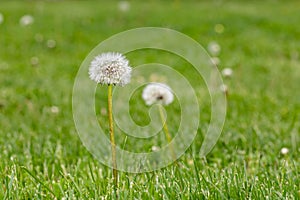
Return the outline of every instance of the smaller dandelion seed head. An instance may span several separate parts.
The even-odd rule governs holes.
[[[30,60],[32,66],[37,66],[39,63],[39,58],[37,57],[32,57]]]
[[[129,61],[121,54],[120,53],[108,52],[109,53],[104,53],[97,56],[93,59],[90,65],[89,72],[89,77],[94,81],[100,84],[114,85],[118,85],[123,86],[129,83],[130,81],[132,68],[129,65]]]
[[[120,11],[125,12],[129,11],[130,7],[130,3],[127,1],[123,0],[124,1],[120,1],[118,4],[118,7]]]
[[[225,28],[223,24],[216,24],[214,28],[215,32],[220,34],[223,33]]]
[[[48,39],[50,40],[47,40],[47,47],[50,48],[55,48],[56,46],[56,41],[52,39]]]
[[[144,89],[142,95],[142,97],[147,105],[151,105],[155,103],[159,103],[165,105],[167,105],[173,102],[174,97],[170,87],[164,84],[160,83],[149,83]]]
[[[220,53],[221,49],[220,45],[216,42],[214,41],[213,41],[209,43],[208,46],[208,50],[211,55],[216,56]]]
[[[282,155],[284,155],[288,154],[289,150],[288,148],[284,147],[283,147],[280,152],[281,152]]]
[[[222,75],[225,77],[231,77],[233,73],[233,70],[230,68],[224,68],[222,71]]]
[[[33,24],[34,20],[33,16],[29,15],[25,15],[21,17],[20,20],[20,25],[25,26],[27,26]]]
[[[56,106],[52,106],[50,109],[52,113],[56,114],[59,113],[59,108]]]

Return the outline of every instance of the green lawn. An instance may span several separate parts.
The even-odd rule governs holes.
[[[75,76],[83,60],[98,43],[115,34],[132,28],[150,26],[171,28],[192,37],[206,48],[210,41],[217,41],[222,47],[220,55],[220,70],[227,67],[232,68],[234,73],[232,79],[223,79],[229,88],[228,109],[225,126],[217,144],[205,159],[200,159],[198,155],[210,117],[210,104],[205,87],[200,80],[197,90],[202,114],[198,134],[192,145],[177,163],[157,171],[140,174],[120,173],[120,181],[118,195],[120,199],[300,199],[300,75],[300,2],[296,0],[288,1],[213,1],[209,3],[194,1],[159,1],[152,0],[145,4],[137,0],[132,2],[129,12],[118,12],[117,1],[0,1],[0,9],[5,21],[0,26],[0,194],[0,198],[15,199],[115,199],[110,168],[99,163],[83,146],[75,129],[72,112],[72,92]],[[166,53],[158,53],[154,50],[145,50],[138,52],[129,53],[128,57],[133,67],[143,63],[162,62],[176,66],[182,65],[187,67],[180,73],[186,74],[191,82],[198,82],[197,77],[193,76],[186,62]],[[96,107],[101,123],[105,124],[108,119],[100,117],[100,108],[106,106],[105,88],[98,87],[97,92],[98,103]],[[19,26],[19,18],[28,13],[34,17],[34,23],[29,26]],[[126,148],[138,148],[137,151],[148,151],[152,144],[139,146],[133,140],[128,142]],[[216,24],[222,24],[225,28],[223,33],[216,33],[214,29]],[[141,111],[145,105],[131,107],[133,113]],[[55,48],[47,48],[52,39],[56,41]],[[284,156],[280,152],[284,146],[290,151]],[[176,108],[167,111],[175,116]],[[177,127],[169,123],[171,131]],[[145,123],[148,119],[141,120],[137,123]],[[34,63],[38,57],[38,64]]]

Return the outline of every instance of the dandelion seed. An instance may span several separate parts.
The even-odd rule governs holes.
[[[26,26],[30,25],[34,23],[34,19],[33,16],[29,15],[25,15],[21,17],[19,23],[20,21],[20,25],[22,26]]]
[[[118,85],[123,86],[129,83],[130,82],[131,74],[131,67],[129,66],[129,62],[122,54],[118,53],[114,53],[108,52],[110,53],[104,53],[100,55],[95,57],[93,61],[91,63],[89,70],[89,75],[92,80],[100,84],[114,85]]]
[[[142,97],[147,105],[149,105],[149,106],[155,103],[159,103],[165,105],[167,105],[173,102],[174,97],[170,87],[164,84],[160,83],[149,83],[144,89],[142,95]]]
[[[129,11],[130,7],[130,3],[127,1],[121,1],[118,3],[118,7],[120,11],[125,12]]]
[[[56,46],[56,41],[52,39],[51,39],[47,41],[47,47],[50,48],[55,48]]]
[[[281,152],[282,155],[285,155],[289,153],[289,149],[285,147],[283,147],[280,152]]]
[[[225,29],[223,24],[216,24],[214,28],[215,32],[219,34],[223,33],[224,32],[224,28]]]
[[[59,113],[59,108],[56,106],[52,106],[50,109],[52,113],[56,114]]]
[[[220,59],[217,57],[212,57],[211,60],[212,63],[217,66],[220,64]]]
[[[233,73],[233,70],[230,68],[224,68],[222,71],[222,75],[225,77],[231,77]]]
[[[209,43],[208,46],[208,50],[211,55],[216,56],[220,53],[221,49],[220,45],[216,42],[214,41],[213,41]]]
[[[39,63],[39,58],[37,57],[32,57],[30,60],[32,66],[37,66]]]
[[[4,17],[2,13],[0,13],[0,23],[1,25],[4,21]]]

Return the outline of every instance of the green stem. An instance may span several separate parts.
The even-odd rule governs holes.
[[[161,120],[163,125],[163,129],[166,136],[166,138],[169,144],[170,143],[171,143],[172,139],[172,138],[169,132],[165,116],[164,117],[163,106],[161,105],[159,105],[159,112]],[[176,154],[175,154],[173,146],[170,144],[171,152],[174,160],[176,160]]]
[[[110,140],[111,144],[112,157],[113,173],[113,177],[115,189],[117,188],[118,184],[118,173],[117,168],[116,153],[116,149],[114,133],[113,124],[112,106],[112,85],[109,85],[108,88],[108,107],[109,125]]]

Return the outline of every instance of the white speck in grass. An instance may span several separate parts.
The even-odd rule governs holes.
[[[220,51],[221,51],[221,47],[220,46],[217,42],[213,41],[209,43],[208,46],[208,50],[211,55],[215,56],[219,55]]]
[[[35,41],[39,43],[43,42],[44,38],[43,35],[38,33],[38,34],[35,35]]]
[[[283,147],[280,152],[281,152],[282,155],[285,155],[289,153],[289,149],[285,147]]]
[[[56,106],[52,106],[50,109],[53,114],[55,114],[59,113],[59,108]]]
[[[109,52],[107,53],[103,53],[95,57],[92,61],[89,68],[89,75],[90,79],[100,84],[114,85],[118,85],[123,86],[129,83],[130,81],[132,68],[129,65],[129,61],[122,54],[113,52]]]
[[[132,180],[130,183],[130,189],[132,189],[134,184],[134,182]]]
[[[153,152],[156,152],[160,150],[161,149],[157,146],[152,146],[151,149]]]
[[[194,163],[193,159],[189,159],[188,161],[188,165],[190,165],[190,166],[194,164]]]
[[[163,105],[167,105],[173,102],[174,98],[171,88],[165,84],[159,83],[149,83],[144,89],[142,95],[142,97],[147,105],[149,106],[155,103],[158,103]]]
[[[220,65],[220,59],[217,57],[212,57],[211,60],[213,64],[217,66]]]
[[[118,4],[118,7],[120,11],[125,12],[129,11],[130,9],[130,3],[128,1],[122,0],[124,1],[120,1]]]
[[[37,66],[39,63],[39,58],[37,57],[32,57],[30,60],[32,66]]]
[[[0,13],[0,23],[1,25],[4,21],[4,17],[2,13]]]
[[[52,39],[48,40],[47,41],[47,47],[51,49],[56,47],[56,41]]]
[[[233,72],[234,71],[230,68],[225,68],[222,70],[222,74],[223,76],[228,78],[232,76]]]
[[[34,23],[34,20],[33,16],[29,15],[25,15],[21,17],[19,22],[21,26],[26,26],[30,25]]]
[[[223,33],[225,28],[223,24],[216,24],[214,28],[215,32],[219,34]]]

